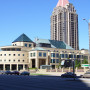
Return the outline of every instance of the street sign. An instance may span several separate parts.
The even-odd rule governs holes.
[[[81,67],[90,67],[90,64],[81,64]]]

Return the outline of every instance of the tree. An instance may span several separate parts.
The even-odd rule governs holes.
[[[79,67],[77,68],[81,67],[81,64],[79,60],[75,60],[75,67]]]
[[[85,57],[82,63],[83,64],[88,64],[88,61]]]

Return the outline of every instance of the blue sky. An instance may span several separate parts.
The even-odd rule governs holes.
[[[59,0],[0,0],[0,46],[11,45],[11,42],[17,38],[17,37],[23,33],[24,33],[28,36],[29,36],[33,41],[35,37],[46,39],[50,39],[50,17],[52,13],[53,9],[56,5],[58,1]],[[89,44],[88,31],[88,24],[84,21],[81,19],[86,18],[88,21],[90,18],[90,0],[69,0],[69,2],[73,4],[75,7],[79,16],[79,44],[81,50],[83,48],[87,49],[89,48]]]

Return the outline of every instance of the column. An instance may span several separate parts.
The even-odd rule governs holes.
[[[46,65],[48,65],[48,59],[46,59]]]
[[[12,65],[10,63],[10,72],[12,69]]]
[[[32,60],[30,59],[29,65],[28,65],[30,68],[32,68]],[[29,66],[30,65],[30,66]]]
[[[35,59],[35,67],[38,68],[39,68],[39,59]]]
[[[3,64],[3,69],[5,72],[5,64]]]
[[[23,70],[25,70],[25,64],[23,64]]]
[[[18,70],[18,63],[17,65],[17,72]]]

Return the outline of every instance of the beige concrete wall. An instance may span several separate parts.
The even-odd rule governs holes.
[[[28,63],[29,62],[28,53],[29,52],[19,51],[1,51],[0,54],[0,63],[4,63],[2,64],[6,63],[10,64],[11,63],[16,64],[14,63],[18,64],[16,63]],[[20,56],[17,55],[21,54],[20,55]],[[19,59],[20,61],[21,62],[18,61]],[[1,55],[2,53],[2,57]],[[14,55],[15,53],[15,57]],[[23,57],[23,55],[24,55],[24,56]],[[2,61],[1,62],[1,60],[2,60]],[[5,60],[6,60],[6,61],[5,62]],[[9,61],[10,60],[12,61]],[[13,61],[14,60],[16,61]],[[23,61],[24,59],[24,62]]]
[[[31,48],[34,47],[34,44],[30,42],[15,42],[11,44],[14,46],[25,46],[26,43],[27,45],[28,48],[30,43],[31,44]]]

